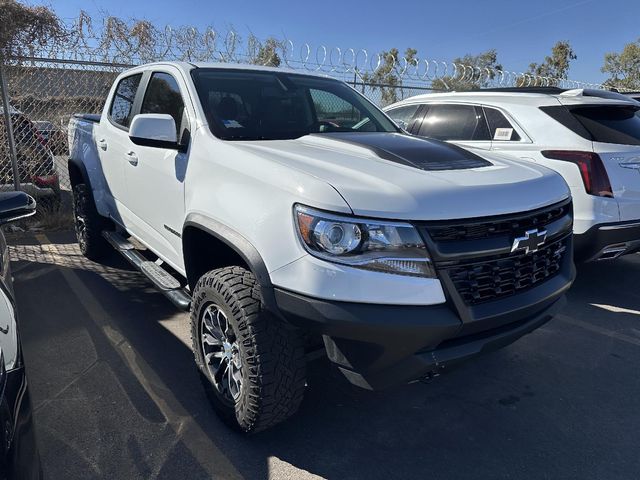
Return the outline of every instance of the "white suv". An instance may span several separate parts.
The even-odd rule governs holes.
[[[636,113],[640,108],[637,102],[598,91],[584,90],[563,90],[555,88],[530,88],[419,95],[387,107],[386,112],[399,125],[409,132],[421,136],[452,142],[462,146],[507,153],[515,157],[549,167],[562,174],[570,187],[574,201],[575,221],[574,227],[576,260],[587,261],[614,258],[640,250],[640,118]]]

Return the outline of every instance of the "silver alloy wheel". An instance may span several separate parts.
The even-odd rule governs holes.
[[[234,403],[239,398],[242,388],[242,365],[236,336],[226,316],[220,307],[212,303],[203,310],[201,321],[201,345],[204,362],[213,385],[218,392],[227,402]]]

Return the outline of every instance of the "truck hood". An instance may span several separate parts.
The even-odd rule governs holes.
[[[467,150],[447,143],[420,138],[404,134],[382,133],[329,133],[307,135],[297,139],[241,142],[233,142],[237,147],[262,158],[282,164],[325,181],[336,189],[356,215],[384,218],[412,220],[438,220],[490,216],[531,210],[558,202],[569,196],[569,189],[561,176],[550,170],[532,163],[510,159],[493,153]]]

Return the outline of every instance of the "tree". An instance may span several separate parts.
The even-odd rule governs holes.
[[[278,53],[278,49],[282,49],[282,44],[275,37],[269,37],[264,43],[260,44],[257,53],[254,58],[251,59],[251,63],[258,65],[275,67],[279,67],[281,63],[281,59]]]
[[[449,75],[434,79],[431,87],[435,90],[446,90],[461,91],[486,87],[495,77],[498,71],[502,71],[502,67],[497,60],[497,50],[491,49],[477,55],[466,54],[465,56],[456,58],[453,62],[456,66],[456,71],[455,75]]]
[[[54,12],[45,6],[26,6],[14,0],[0,0],[0,54],[9,57],[28,55],[35,47],[41,47],[50,46],[54,41],[64,39],[67,34],[64,24]]]
[[[604,64],[601,70],[604,73],[609,73],[610,77],[605,82],[607,86],[633,90],[640,90],[640,38],[634,42],[626,44],[620,53],[606,53],[604,60]]]
[[[558,79],[567,79],[571,61],[576,60],[577,56],[568,41],[559,41],[552,47],[551,56],[546,56],[544,61],[540,64],[536,63],[531,63],[529,67],[529,73],[537,76],[546,77],[551,79],[548,83],[549,86],[554,86],[558,84]]]
[[[383,51],[380,55],[380,64],[373,73],[365,73],[360,77],[364,83],[373,84],[369,87],[373,90],[381,90],[381,105],[383,106],[395,103],[398,99],[397,94],[398,88],[402,86],[402,70],[409,65],[416,65],[418,61],[416,57],[417,55],[417,50],[412,48],[407,48],[401,60],[398,48],[393,48],[388,51]]]

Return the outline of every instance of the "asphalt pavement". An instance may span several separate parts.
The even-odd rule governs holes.
[[[310,364],[307,393],[297,416],[272,430],[248,437],[231,432],[213,415],[199,380],[190,347],[188,315],[180,312],[115,254],[103,265],[82,258],[70,232],[27,235],[10,241],[21,332],[43,466],[47,479],[297,479],[318,478],[345,479],[632,479],[640,477],[640,255],[581,267],[563,312],[545,326],[508,347],[468,363],[426,384],[420,382],[384,392],[369,392],[352,387],[322,359]]]

